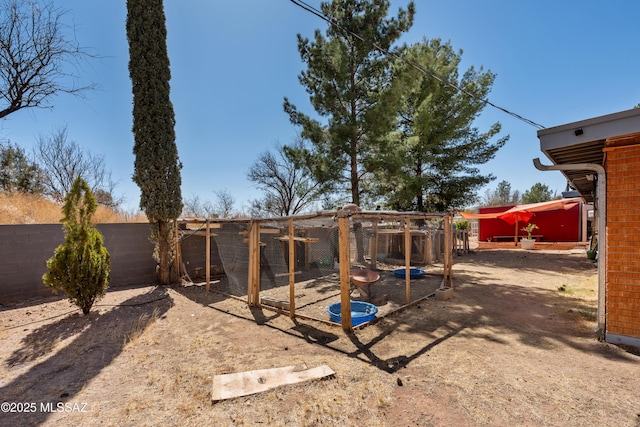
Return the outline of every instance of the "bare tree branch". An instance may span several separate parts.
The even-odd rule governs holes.
[[[212,203],[208,201],[202,201],[198,195],[192,194],[191,198],[184,198],[183,203],[182,217],[189,217],[212,218],[217,216],[216,210]]]
[[[88,184],[95,196],[98,203],[114,208],[119,206],[122,200],[114,197],[115,184],[111,177],[111,173],[106,167],[103,155],[95,155],[83,149],[78,143],[67,139],[67,128],[63,127],[55,131],[48,137],[40,136],[34,149],[37,162],[42,172],[42,182],[43,192],[58,202],[62,202],[69,191],[77,177],[82,177]]]
[[[218,190],[214,191],[214,195],[216,196],[216,200],[213,207],[218,215],[223,218],[231,218],[234,214],[233,210],[234,208],[235,200],[231,193],[226,189],[222,190]]]
[[[252,212],[260,211],[273,215],[280,216],[293,215],[301,212],[319,199],[320,195],[327,187],[316,181],[309,170],[301,165],[297,165],[287,154],[286,150],[281,145],[275,145],[276,154],[269,151],[263,152],[258,159],[250,168],[247,174],[248,179],[254,183],[260,189],[264,191],[265,195],[262,200],[252,201]],[[299,150],[304,147],[301,138],[297,138],[290,148]]]
[[[63,9],[55,6],[51,1],[3,0],[0,6],[0,119],[24,108],[51,108],[50,99],[58,93],[64,93],[82,96],[85,91],[94,88],[93,84],[85,85],[79,84],[80,78],[71,70],[77,70],[83,61],[94,56],[76,42],[73,29],[63,23],[63,18],[67,12]]]

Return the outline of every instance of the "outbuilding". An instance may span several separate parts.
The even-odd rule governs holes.
[[[547,165],[534,158],[534,165],[541,170],[560,170],[585,201],[594,203],[598,244],[598,336],[608,342],[630,345],[640,347],[640,107],[541,130],[537,132],[541,150],[553,164]]]

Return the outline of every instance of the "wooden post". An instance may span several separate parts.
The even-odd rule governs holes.
[[[469,230],[463,230],[463,249],[465,254],[468,254],[470,250],[469,239]]]
[[[290,289],[289,302],[289,314],[291,318],[295,318],[295,252],[295,248],[294,225],[293,218],[289,218],[289,231],[288,229],[289,236],[288,242],[289,246],[289,285]]]
[[[205,249],[206,253],[205,256],[205,268],[206,288],[206,292],[209,292],[210,288],[210,223],[207,217],[205,224],[206,227],[205,232]]]
[[[260,224],[256,221],[251,221],[249,227],[249,247],[248,290],[248,302],[250,306],[257,306],[259,303],[260,262]]]
[[[430,230],[431,251],[432,257],[432,262],[437,262],[438,260],[438,250],[439,230],[437,229],[434,229]]]
[[[433,234],[432,230],[427,230],[425,236],[425,263],[428,264],[433,264],[432,249],[433,238],[434,232]]]
[[[404,247],[405,255],[405,282],[406,304],[410,304],[411,294],[411,279],[410,275],[411,265],[411,252],[412,244],[411,237],[410,220],[409,216],[404,218],[405,224],[404,237],[405,243]]]
[[[453,242],[452,217],[448,214],[444,219],[444,258],[443,260],[444,274],[442,287],[446,286],[447,284],[452,287],[452,262]]]
[[[254,221],[250,221],[248,227],[247,235],[247,239],[248,247],[247,245],[248,255],[248,266],[247,289],[247,302],[250,306],[252,303],[253,288],[254,276],[254,271],[253,266],[254,262],[253,245],[253,233]]]
[[[374,218],[372,225],[372,232],[373,236],[371,238],[372,240],[370,244],[371,252],[371,265],[372,269],[376,269],[377,267],[378,240],[378,220]]]
[[[340,280],[341,306],[341,313],[342,327],[345,332],[353,331],[352,324],[350,298],[350,252],[349,217],[340,214],[344,211],[340,211],[338,219],[339,247]]]

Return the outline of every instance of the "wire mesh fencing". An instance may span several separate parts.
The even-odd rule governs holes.
[[[445,215],[373,211],[355,213],[348,218],[348,238],[341,241],[338,215],[334,212],[294,217],[242,220],[209,220],[209,262],[222,265],[224,274],[211,285],[213,290],[238,298],[250,304],[323,321],[328,319],[327,308],[341,300],[341,294],[340,259],[348,259],[349,285],[349,298],[353,301],[364,301],[375,304],[382,315],[427,297],[443,284],[448,268],[445,253]],[[190,260],[183,254],[189,265],[201,264],[202,255],[194,252]],[[364,274],[370,281],[358,282]],[[341,257],[342,251],[349,254],[347,258]]]

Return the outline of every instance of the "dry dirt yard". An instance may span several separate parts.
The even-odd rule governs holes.
[[[595,340],[596,268],[584,255],[558,251],[481,250],[454,258],[454,298],[445,302],[430,299],[346,336],[340,329],[317,322],[295,321],[272,312],[250,308],[235,299],[226,299],[197,286],[168,288],[151,286],[112,289],[86,318],[65,300],[44,299],[0,307],[0,402],[14,402],[0,413],[0,425],[170,426],[316,426],[320,425],[367,426],[636,426],[640,425],[640,359],[637,352]],[[283,387],[271,391],[211,404],[212,377],[217,374],[303,364],[311,368],[326,363],[337,373],[334,378]]]

